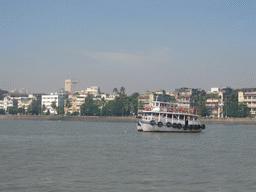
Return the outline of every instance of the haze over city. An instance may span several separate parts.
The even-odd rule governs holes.
[[[78,79],[81,90],[91,86],[99,86],[105,93],[111,93],[114,87],[125,87],[127,93],[142,92],[147,90],[154,91],[161,89],[172,92],[176,88],[182,87],[201,88],[209,91],[211,87],[224,87],[229,86],[233,88],[256,87],[256,41],[255,37],[256,31],[256,12],[255,8],[256,2],[252,0],[244,1],[233,0],[225,1],[218,0],[214,1],[189,0],[177,1],[90,1],[54,1],[46,0],[42,1],[28,0],[23,1],[9,0],[11,1],[1,0],[0,51],[1,64],[0,75],[0,89],[8,90],[24,88],[32,93],[53,92],[63,88],[65,79]]]

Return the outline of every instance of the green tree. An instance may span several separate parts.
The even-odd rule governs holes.
[[[52,109],[56,109],[57,105],[56,107],[56,101],[53,101],[51,104]]]
[[[113,91],[113,93],[119,94],[119,92],[117,88],[114,88]]]
[[[205,107],[205,102],[207,99],[207,98],[206,94],[196,94],[195,96],[194,94],[193,100],[193,104],[192,102],[191,106],[200,110],[201,116],[206,117],[204,116],[209,116],[210,114],[209,109],[206,105]]]
[[[100,113],[100,111],[97,105],[95,104],[94,103],[94,102],[91,96],[89,94],[85,99],[85,103],[81,105],[80,109],[81,113],[81,116],[96,116],[94,115],[98,116]]]
[[[125,94],[125,89],[126,88],[122,87],[120,89],[120,94]]]
[[[121,94],[112,101],[109,101],[102,109],[102,115],[109,116],[120,116],[124,115],[125,116],[133,114],[137,114],[138,108],[138,98],[139,94],[137,93],[133,93],[132,95],[128,97],[126,94]]]
[[[72,105],[71,101],[68,99],[65,101],[65,107],[70,108]]]
[[[46,113],[46,115],[50,115],[50,113],[49,108]]]
[[[16,107],[8,107],[7,110],[8,114],[15,115],[19,114],[18,113],[18,108]]]
[[[72,116],[79,116],[79,112],[74,112],[73,111]]]
[[[42,110],[42,115],[46,109],[45,103],[44,105],[43,103]]]
[[[246,104],[237,102],[238,101],[232,101],[234,102],[230,102],[227,106],[226,104],[223,108],[223,112],[224,116],[233,117],[248,117],[250,113],[249,109]]]
[[[143,109],[144,107],[144,105],[142,101],[141,101],[139,102],[138,103],[138,109]]]
[[[0,115],[5,115],[5,110],[4,109],[0,109]]]
[[[56,108],[57,114],[60,115],[64,115],[64,108],[59,106],[57,107]]]
[[[232,92],[228,97],[225,102],[225,104],[223,108],[223,115],[229,117],[248,117],[250,113],[250,112],[246,104],[238,102],[238,90],[232,90]]]
[[[38,115],[40,113],[41,107],[36,103],[38,102],[34,101],[28,106],[27,113],[33,115]]]
[[[170,96],[170,98],[169,102],[172,103],[176,103],[177,102],[175,96]]]

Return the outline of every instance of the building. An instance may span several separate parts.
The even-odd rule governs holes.
[[[247,104],[248,107],[250,111],[251,116],[252,115],[256,115],[256,88],[245,88],[241,89],[238,93],[238,102],[242,102],[246,104]]]
[[[101,94],[101,100],[103,97],[105,101],[108,101],[113,100],[119,95],[117,94]]]
[[[174,94],[176,98],[177,102],[179,106],[179,107],[184,108],[190,108],[192,103],[193,103],[193,99],[196,94],[205,94],[205,91],[201,89],[197,89],[182,87],[183,88],[175,89]]]
[[[100,87],[96,86],[92,86],[88,88],[87,89],[87,94],[90,94],[96,96],[101,94]]]
[[[7,111],[8,107],[17,107],[18,102],[17,101],[17,100],[12,97],[8,96],[5,96],[3,100],[0,100],[0,109],[5,109],[3,110]]]
[[[221,100],[212,98],[210,98],[205,101],[205,106],[207,106],[208,107],[210,111],[209,112],[211,117],[215,117],[215,118],[219,117],[217,118],[221,117],[221,116],[223,105],[221,105]]]
[[[45,107],[45,110],[42,112],[46,113],[49,109],[50,114],[57,114],[57,110],[52,108],[52,103],[55,102],[57,108],[58,107],[63,107],[64,109],[64,94],[50,93],[52,94],[42,95],[41,98],[41,104],[42,108]]]
[[[65,81],[65,91],[70,93],[72,94],[79,90],[79,82],[76,80],[72,79],[68,79],[66,80]]]
[[[211,93],[216,93],[214,94],[219,93],[220,89],[218,88],[211,88]]]
[[[66,106],[65,104],[64,110],[65,114],[69,113],[72,114],[76,112],[76,113],[80,114],[81,110],[80,109],[81,105],[85,103],[85,97],[86,99],[87,95],[69,95],[69,98],[68,99],[70,103],[70,107],[66,107]],[[67,100],[64,101],[67,102]]]

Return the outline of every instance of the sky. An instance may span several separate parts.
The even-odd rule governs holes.
[[[252,0],[154,0],[34,0],[0,0],[0,89],[9,90],[25,88],[31,93],[48,93],[57,91],[64,87],[65,79],[75,79],[79,81],[79,87],[81,91],[91,86],[98,86],[106,93],[111,93],[115,87],[125,87],[127,95],[137,92],[164,90],[172,92],[180,87],[199,88],[209,91],[211,87],[231,87],[235,89],[243,88],[256,87],[256,1]]]

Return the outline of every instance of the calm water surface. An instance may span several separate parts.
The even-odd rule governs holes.
[[[0,120],[0,191],[111,191],[184,191],[188,192],[203,191],[256,191],[256,155],[255,150],[256,126],[244,125],[237,126],[231,125],[207,125],[206,129],[201,133],[186,134],[182,133],[149,133],[137,132],[135,123],[80,122],[26,121],[14,121]]]

